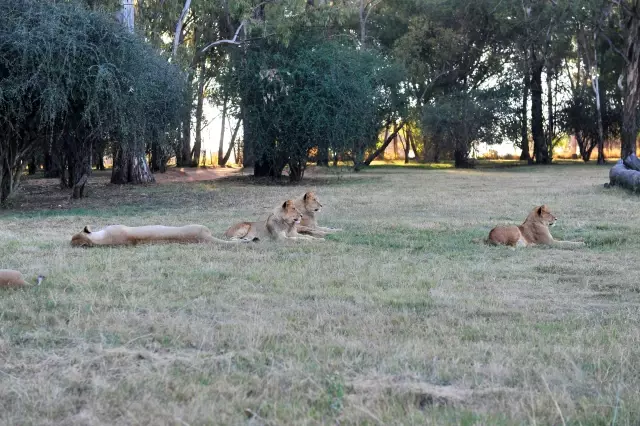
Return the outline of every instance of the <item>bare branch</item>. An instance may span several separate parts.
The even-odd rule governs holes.
[[[216,41],[211,43],[200,50],[199,55],[203,54],[205,52],[212,47],[222,44],[234,44],[238,45],[242,42],[237,41],[238,36],[241,30],[244,26],[246,22],[247,21],[242,21],[236,30],[233,39],[225,39]]]
[[[185,3],[183,9],[176,25],[175,35],[174,40],[172,55],[174,57],[176,56],[183,24],[184,19],[188,12],[191,4],[191,0],[185,0]]]

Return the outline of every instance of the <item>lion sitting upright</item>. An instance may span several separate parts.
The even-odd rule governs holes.
[[[202,225],[189,225],[178,227],[154,225],[135,227],[131,227],[120,225],[110,225],[101,230],[93,232],[86,225],[83,231],[72,236],[71,243],[72,246],[85,246],[89,247],[98,246],[127,245],[135,245],[141,243],[162,242],[191,243],[214,242],[227,244],[235,242],[220,239],[213,237],[209,229]]]
[[[253,222],[241,222],[232,226],[226,231],[224,235],[232,240],[243,239],[254,241],[269,238],[273,240],[283,240],[290,239],[295,240],[299,239],[310,240],[323,240],[307,235],[299,235],[296,230],[296,225],[300,223],[302,215],[296,208],[293,200],[287,200],[273,211],[265,221]]]
[[[316,214],[320,212],[323,207],[314,191],[309,191],[295,201],[295,206],[302,215],[300,223],[296,225],[296,233],[305,234],[313,236],[322,237],[330,233],[341,231],[341,229],[336,228],[322,227],[318,225]]]
[[[524,222],[518,226],[514,225],[508,226],[496,226],[490,231],[487,243],[507,245],[514,247],[522,246],[543,245],[552,245],[564,247],[574,247],[584,245],[584,242],[560,241],[553,238],[548,227],[554,226],[557,218],[552,214],[546,205],[542,205],[533,209]]]

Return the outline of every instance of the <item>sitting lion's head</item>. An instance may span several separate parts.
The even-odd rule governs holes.
[[[554,226],[556,221],[556,217],[552,214],[546,205],[535,207],[530,216],[533,220],[542,224],[548,227]]]
[[[72,236],[71,243],[72,246],[93,246],[93,243],[89,237],[89,234],[91,234],[91,229],[86,225],[82,231]]]
[[[323,207],[314,191],[310,191],[305,193],[303,198],[304,204],[305,209],[309,212],[319,212],[321,209]]]
[[[280,218],[284,220],[284,222],[290,226],[300,223],[302,216],[300,212],[296,208],[293,200],[288,200],[283,203],[280,213]]]

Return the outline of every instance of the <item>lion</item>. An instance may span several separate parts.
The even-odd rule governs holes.
[[[232,226],[226,231],[224,236],[233,240],[244,239],[254,241],[269,238],[273,240],[322,240],[322,238],[316,238],[312,236],[298,234],[296,230],[296,225],[300,223],[302,215],[295,206],[294,200],[287,200],[282,205],[277,207],[268,217],[265,221],[253,222],[241,222]]]
[[[189,243],[209,243],[213,242],[226,244],[238,242],[248,242],[247,240],[235,241],[227,241],[213,237],[209,229],[202,225],[197,225],[193,224],[179,227],[156,225],[134,227],[130,227],[122,225],[111,225],[99,231],[94,232],[87,226],[80,232],[72,236],[71,243],[72,246],[84,246],[88,247],[99,246],[130,245],[135,245],[141,243],[164,242]]]
[[[542,205],[534,208],[530,213],[522,224],[518,226],[513,225],[509,226],[496,226],[490,232],[486,242],[491,244],[512,246],[512,247],[540,245],[551,245],[565,247],[583,246],[585,242],[560,241],[553,238],[550,232],[549,228],[555,225],[557,219],[550,211],[546,205]]]
[[[298,225],[297,223],[295,228],[297,233],[320,237],[323,237],[328,234],[341,231],[341,229],[337,228],[322,227],[318,225],[316,214],[320,212],[323,207],[314,191],[308,191],[299,198],[295,200],[295,206],[302,215],[302,219]]]
[[[20,272],[15,270],[0,269],[0,288],[14,288],[23,287],[29,285],[25,280]],[[36,285],[40,285],[45,277],[41,275],[38,275]]]

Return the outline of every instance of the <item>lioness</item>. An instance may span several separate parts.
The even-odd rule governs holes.
[[[552,215],[546,204],[533,209],[521,226],[517,226],[513,225],[509,226],[496,226],[490,231],[487,243],[508,245],[513,247],[522,246],[530,246],[540,244],[568,247],[583,246],[583,242],[560,241],[553,238],[549,230],[549,226],[554,226],[556,221],[556,217]]]
[[[28,284],[24,279],[22,275],[19,271],[13,270],[4,269],[0,269],[0,288],[21,287],[28,285]],[[37,285],[40,285],[45,276],[39,275],[37,278]]]
[[[226,231],[224,235],[233,240],[241,238],[254,241],[262,239],[270,238],[274,240],[297,239],[312,240],[321,239],[310,236],[297,234],[296,229],[296,225],[300,223],[302,215],[296,208],[293,200],[287,200],[282,205],[277,207],[268,217],[266,221],[254,222],[241,222],[232,226]]]
[[[316,217],[316,213],[320,212],[323,207],[314,191],[309,191],[295,201],[295,206],[301,214],[302,216],[300,223],[295,226],[297,233],[306,234],[313,236],[322,237],[330,233],[341,231],[341,229],[324,227],[319,226]]]
[[[131,227],[120,225],[111,225],[99,231],[92,232],[86,225],[83,231],[72,236],[71,243],[72,246],[85,246],[90,247],[104,245],[134,245],[139,243],[162,242],[192,243],[211,242],[224,243],[226,244],[244,241],[227,241],[213,237],[210,231],[207,227],[200,225],[189,225],[178,227],[155,225],[135,227]]]

